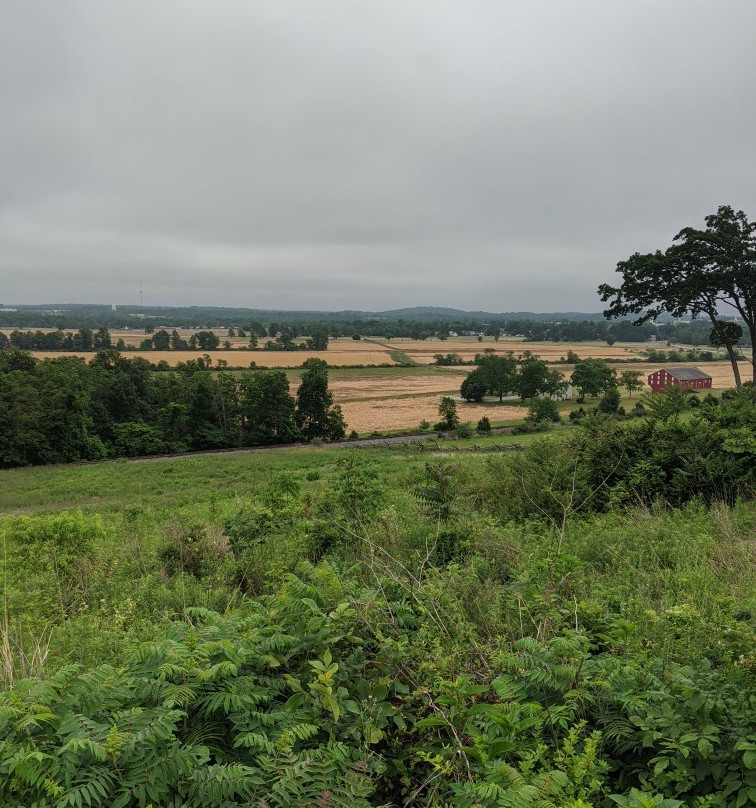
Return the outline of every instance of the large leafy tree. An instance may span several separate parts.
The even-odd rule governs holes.
[[[602,359],[586,359],[577,364],[571,377],[572,384],[579,389],[581,399],[587,396],[598,396],[616,385],[616,372]]]
[[[346,426],[340,406],[333,404],[333,398],[328,388],[328,365],[323,359],[310,358],[303,363],[304,371],[301,378],[301,383],[297,391],[296,408],[296,423],[306,439],[321,438],[337,440],[344,437]]]
[[[547,364],[542,360],[531,358],[526,358],[521,365],[517,380],[518,384],[518,392],[523,401],[527,398],[533,398],[542,392],[545,392],[547,387],[553,386],[554,382],[553,376],[550,378]]]
[[[481,402],[488,391],[488,384],[482,369],[476,369],[468,374],[461,384],[460,391],[460,395],[468,402]]]
[[[676,316],[703,314],[711,320],[714,340],[725,346],[732,365],[736,384],[740,388],[741,380],[732,333],[722,331],[723,312],[729,310],[742,318],[750,334],[753,366],[753,349],[756,342],[756,222],[750,223],[743,211],[735,211],[729,206],[720,206],[717,213],[706,217],[706,230],[686,227],[675,236],[673,244],[666,251],[642,254],[636,253],[626,260],[618,263],[617,270],[623,277],[619,288],[604,283],[598,288],[602,301],[611,304],[604,313],[607,318],[641,314],[634,322],[637,326],[653,319],[664,311]],[[756,382],[756,370],[752,377]]]
[[[487,392],[498,396],[500,401],[503,400],[503,396],[508,394],[517,388],[517,366],[514,356],[510,353],[504,356],[490,354],[481,357],[478,368],[487,386]]]
[[[295,402],[289,391],[289,381],[284,371],[280,370],[254,372],[244,377],[241,382],[242,392],[241,406],[245,427],[245,441],[247,445],[288,443],[298,440],[301,436],[295,421]]]

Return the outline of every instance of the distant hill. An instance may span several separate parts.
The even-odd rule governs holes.
[[[484,320],[488,319],[501,320],[526,320],[551,322],[557,320],[602,320],[604,315],[600,312],[583,313],[579,312],[558,312],[540,313],[525,311],[500,313],[481,311],[467,311],[445,307],[411,307],[375,313],[376,315],[394,319],[402,318],[416,320],[429,320],[447,319],[452,320],[465,319]]]
[[[507,312],[467,311],[455,308],[434,306],[419,306],[380,311],[354,310],[328,311],[199,306],[155,306],[117,305],[115,313],[108,304],[46,303],[41,304],[19,304],[13,307],[16,312],[6,311],[0,306],[0,320],[7,322],[13,313],[27,315],[35,314],[53,318],[57,317],[68,320],[72,317],[98,318],[103,317],[110,321],[129,318],[130,323],[137,314],[148,318],[167,319],[176,322],[200,320],[225,324],[241,323],[245,318],[283,321],[304,320],[352,320],[356,319],[407,320],[419,322],[436,321],[474,321],[479,322],[509,320],[528,320],[540,322],[603,320],[602,312],[531,312],[527,311]]]

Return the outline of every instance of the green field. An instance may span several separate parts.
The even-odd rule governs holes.
[[[543,434],[480,437],[355,448],[317,446],[0,471],[0,532],[3,548],[4,611],[0,643],[0,802],[10,806],[241,806],[284,805],[563,806],[744,806],[753,783],[754,577],[753,465],[747,436],[754,413],[745,395],[692,414],[661,413],[621,424],[600,417]]]

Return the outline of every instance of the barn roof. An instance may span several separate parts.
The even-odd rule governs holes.
[[[694,367],[673,367],[664,369],[676,379],[681,381],[688,380],[711,379],[712,377],[699,369]]]

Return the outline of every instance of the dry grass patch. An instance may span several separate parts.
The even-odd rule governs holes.
[[[496,354],[503,355],[510,351],[517,355],[529,351],[539,358],[552,362],[566,356],[568,351],[572,351],[581,358],[626,359],[638,358],[642,349],[649,346],[645,343],[629,343],[610,347],[602,342],[557,343],[549,342],[531,342],[504,340],[497,342],[489,339],[479,342],[474,338],[454,338],[447,340],[408,341],[398,340],[392,341],[396,348],[404,351],[418,364],[433,364],[436,354],[457,353],[466,361],[474,359],[475,355],[486,350],[493,350]]]
[[[171,366],[175,366],[178,362],[185,362],[202,357],[206,354],[210,356],[214,366],[218,359],[225,360],[229,367],[246,368],[254,361],[257,365],[274,368],[300,366],[306,359],[314,357],[325,359],[329,365],[336,367],[342,366],[361,365],[395,364],[388,354],[364,349],[362,352],[352,351],[254,351],[250,350],[180,351],[151,351],[134,350],[123,353],[125,358],[140,356],[153,363],[165,361]],[[33,355],[39,359],[67,356],[79,356],[90,361],[94,356],[94,352],[33,351]]]
[[[337,401],[343,401],[359,399],[372,399],[396,396],[416,395],[434,393],[457,394],[460,386],[467,374],[457,371],[456,373],[428,376],[385,376],[381,377],[361,376],[354,376],[347,378],[330,377],[329,386]]]
[[[349,430],[354,429],[361,433],[376,431],[407,429],[417,428],[421,421],[425,420],[433,424],[439,420],[438,409],[441,399],[441,395],[408,398],[350,402],[342,403],[342,407]],[[526,407],[458,403],[458,413],[461,421],[470,421],[475,425],[484,415],[493,421],[517,421],[525,417],[528,411]]]

